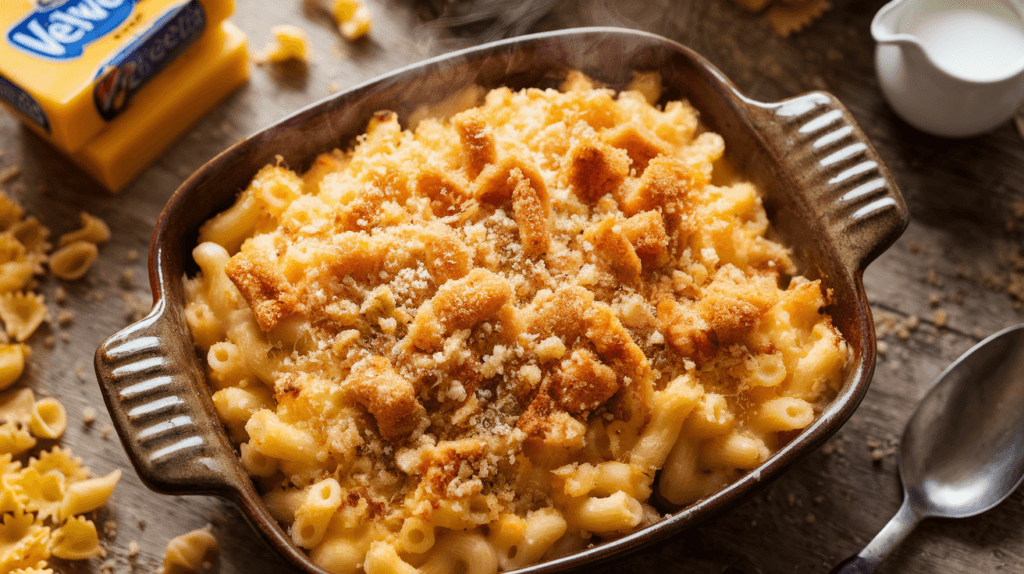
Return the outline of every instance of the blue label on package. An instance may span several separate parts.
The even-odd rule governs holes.
[[[65,1],[42,2],[31,12],[9,29],[6,36],[7,42],[16,49],[41,59],[55,61],[70,61],[81,57],[85,46],[109,34],[127,20],[138,0],[63,0]]]
[[[106,120],[113,119],[124,109],[134,93],[140,89],[146,82],[161,71],[197,40],[202,35],[207,23],[205,12],[199,0],[192,0],[186,4],[170,11],[153,23],[149,30],[102,66],[94,92],[94,101],[99,114]]]
[[[42,108],[34,98],[22,89],[2,76],[0,76],[0,100],[4,100],[29,119],[41,127],[48,133],[50,132],[50,126],[47,118]]]

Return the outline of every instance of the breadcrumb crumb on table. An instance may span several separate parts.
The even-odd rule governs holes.
[[[102,532],[103,537],[109,539],[116,538],[118,530],[118,523],[113,520],[106,520],[103,525]]]
[[[75,315],[73,311],[68,310],[64,309],[64,310],[59,311],[57,318],[58,324],[62,326],[66,326],[70,324],[73,320]]]
[[[131,268],[127,268],[122,271],[120,279],[120,283],[123,289],[132,289],[135,285],[135,270]]]
[[[940,309],[935,312],[933,317],[933,321],[934,325],[938,328],[943,328],[947,326],[948,316],[946,311]]]
[[[85,407],[82,412],[83,423],[88,426],[94,423],[96,419],[97,415],[97,411],[92,407]]]
[[[11,166],[0,171],[0,184],[5,184],[16,178],[20,175],[21,171],[19,167],[15,166]]]

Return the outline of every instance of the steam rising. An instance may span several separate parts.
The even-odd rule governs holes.
[[[623,3],[606,0],[522,0],[516,3],[505,0],[430,0],[429,4],[437,18],[426,21],[423,26],[427,28],[448,28],[455,36],[480,43],[541,31],[587,26],[610,26],[640,29],[684,41],[691,37],[701,16],[708,8],[708,0],[648,0],[644,2]]]

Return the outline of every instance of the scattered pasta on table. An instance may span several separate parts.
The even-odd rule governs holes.
[[[59,402],[51,398],[36,399],[31,389],[24,388],[0,393],[0,478],[0,572],[46,570],[50,556],[67,560],[82,560],[105,555],[95,524],[84,515],[104,506],[122,475],[118,469],[102,477],[92,477],[89,469],[83,466],[81,460],[59,446],[36,453],[23,463],[22,455],[36,446],[37,439],[59,439],[67,425],[66,411]]]
[[[218,542],[212,534],[212,526],[208,524],[205,528],[197,529],[178,536],[170,540],[166,548],[162,574],[205,574],[215,571],[219,560],[220,550]]]
[[[63,279],[78,279],[88,271],[98,253],[96,245],[110,239],[110,229],[102,220],[84,212],[80,213],[81,229],[63,234],[59,240],[61,248],[51,253],[50,231],[34,217],[27,217],[19,204],[0,191],[0,319],[4,324],[3,340],[0,344],[0,422],[0,571],[15,574],[53,574],[47,562],[52,557],[67,560],[84,560],[105,555],[96,526],[86,515],[104,506],[122,475],[120,469],[98,478],[67,450],[55,445],[48,450],[36,450],[39,440],[52,441],[62,438],[68,423],[67,411],[56,398],[36,397],[32,389],[24,387],[12,388],[23,375],[31,348],[24,344],[47,318],[49,311],[42,294],[32,292],[36,287],[34,276],[44,274],[46,265],[54,276]],[[67,296],[62,287],[54,292],[59,303]]]

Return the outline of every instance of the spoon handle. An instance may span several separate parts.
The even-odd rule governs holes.
[[[905,493],[903,504],[897,513],[861,552],[844,560],[835,567],[829,574],[871,574],[891,551],[903,541],[923,517],[916,513],[908,497]]]

